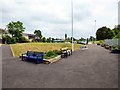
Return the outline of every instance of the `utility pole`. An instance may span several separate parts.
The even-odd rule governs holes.
[[[73,0],[71,0],[71,23],[72,35],[72,51],[74,51],[74,46],[73,33]]]

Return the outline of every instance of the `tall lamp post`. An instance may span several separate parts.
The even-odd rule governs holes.
[[[72,35],[72,51],[74,51],[74,46],[73,33],[73,0],[71,0],[71,23]]]
[[[95,32],[96,30],[96,19],[95,21]]]

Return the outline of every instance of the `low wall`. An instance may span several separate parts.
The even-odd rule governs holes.
[[[105,44],[114,45],[120,45],[120,39],[106,39],[105,42]]]

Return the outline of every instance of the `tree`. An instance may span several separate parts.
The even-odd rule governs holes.
[[[80,41],[86,41],[86,39],[81,37],[79,40]]]
[[[116,38],[120,38],[120,32],[114,37]]]
[[[53,38],[52,38],[52,42],[53,44],[55,39]]]
[[[95,41],[95,38],[92,36],[90,36],[89,41]]]
[[[119,37],[120,29],[120,25],[115,25],[114,29],[112,30],[114,34],[114,38],[118,38]]]
[[[6,38],[8,38],[6,39],[8,41],[7,39],[9,39],[9,43],[8,44],[10,44],[10,43],[15,43],[15,42],[22,42],[23,39],[20,38],[23,38],[23,36],[22,35],[25,29],[23,26],[23,23],[19,21],[16,22],[11,22],[7,25],[8,31],[9,34],[11,34],[11,39],[8,36]],[[12,40],[10,41],[10,40]]]
[[[114,35],[113,31],[108,28],[108,30],[106,32],[105,39],[111,39],[115,36]]]
[[[46,38],[44,36],[42,39],[42,42],[46,42]]]
[[[88,44],[89,40],[87,37],[86,44]]]
[[[15,22],[10,22],[7,26],[9,34],[11,34],[13,38],[14,37],[18,37],[18,38],[22,37],[22,33],[24,32],[25,28],[23,27],[23,23],[19,21]]]
[[[51,42],[50,38],[47,38],[47,43],[50,43]]]
[[[107,28],[105,25],[105,27],[99,28],[96,33],[96,39],[98,40],[111,39],[114,37],[113,31],[111,30],[109,29],[111,28]]]
[[[68,42],[71,42],[71,38],[69,36],[67,39]]]
[[[5,35],[4,37],[3,35],[3,40],[5,41],[2,41],[6,44],[15,44],[16,42],[16,38],[14,37],[10,37],[9,35]]]
[[[37,38],[36,38],[39,42],[41,40],[42,36],[42,34],[40,30],[35,30],[34,33],[35,34]]]
[[[67,34],[65,34],[65,40],[67,40]]]

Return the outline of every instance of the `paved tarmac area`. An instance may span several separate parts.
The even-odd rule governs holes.
[[[90,45],[89,44],[88,49],[82,50],[78,50],[73,53],[73,55],[72,55],[66,59],[62,59],[55,63],[47,65],[45,64],[36,64],[29,62],[21,61],[21,59],[19,58],[7,58],[2,60],[2,84],[3,88],[118,88],[118,54],[114,54],[110,53],[110,51],[105,49],[102,47],[95,45]]]

